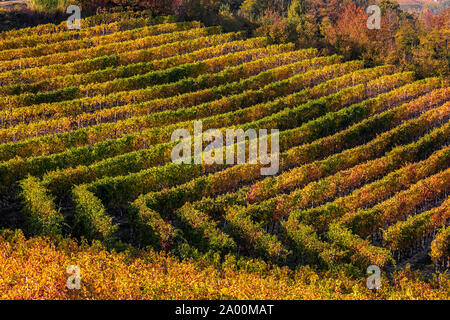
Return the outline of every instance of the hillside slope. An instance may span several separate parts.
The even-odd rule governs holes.
[[[362,272],[371,264],[388,271],[412,261],[415,269],[427,264],[441,270],[448,270],[449,258],[450,106],[450,87],[445,79],[431,78],[415,81],[413,73],[400,71],[390,65],[368,68],[360,61],[344,62],[341,56],[320,56],[316,49],[296,50],[291,44],[269,45],[267,38],[246,38],[243,32],[222,33],[219,27],[205,27],[197,22],[176,22],[174,17],[152,17],[146,11],[95,16],[82,21],[82,30],[67,31],[65,23],[0,33],[0,181],[0,227],[24,229],[27,235],[68,236],[102,241],[107,246],[118,247],[117,240],[136,247],[150,246],[156,250],[170,252],[182,258],[213,254],[219,257],[233,256],[245,259],[261,259],[272,264],[294,268],[303,264],[326,270],[350,264]],[[171,161],[172,150],[179,143],[171,141],[172,132],[186,128],[192,135],[198,119],[202,121],[203,131],[216,128],[225,136],[226,128],[279,130],[279,161],[279,173],[274,176],[262,176],[263,164],[216,165],[207,163],[179,165]],[[227,155],[225,149],[216,149],[214,153]],[[239,144],[248,151],[249,141]]]

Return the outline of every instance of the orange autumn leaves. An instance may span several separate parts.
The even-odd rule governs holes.
[[[342,272],[319,274],[306,267],[294,272],[284,268],[268,267],[257,272],[251,272],[236,268],[232,258],[224,263],[220,269],[210,263],[201,264],[190,261],[181,262],[173,257],[158,253],[141,251],[117,253],[109,252],[98,244],[88,245],[78,245],[75,241],[66,239],[54,244],[47,239],[39,238],[26,239],[21,232],[3,231],[0,236],[0,299],[387,299],[391,298],[406,299],[445,299],[449,289],[449,279],[441,275],[430,283],[423,282],[415,273],[408,270],[394,275],[392,285],[384,279],[382,289],[375,294],[365,288],[365,278],[355,280],[347,276]],[[65,273],[68,265],[78,265],[81,270],[81,290],[69,290],[65,285],[70,274]]]

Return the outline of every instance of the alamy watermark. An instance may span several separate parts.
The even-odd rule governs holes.
[[[79,6],[75,5],[71,5],[67,8],[66,13],[68,14],[72,14],[68,17],[67,22],[67,28],[70,30],[80,30],[81,28],[81,9]]]
[[[249,129],[245,131],[242,129],[225,129],[225,136],[222,131],[218,129],[209,129],[203,133],[203,125],[202,121],[194,121],[194,134],[192,138],[190,131],[186,129],[177,129],[173,133],[170,141],[180,141],[172,150],[171,158],[173,163],[178,164],[224,164],[230,165],[247,163],[252,164],[261,164],[268,167],[261,167],[261,175],[265,176],[276,175],[279,170],[279,130],[275,129],[270,130],[270,139],[267,129],[259,129],[258,132],[254,129]],[[204,143],[209,143],[204,149],[203,147]]]
[[[378,266],[374,265],[370,265],[367,269],[367,273],[371,275],[367,278],[366,284],[368,289],[373,290],[379,290],[381,287],[381,270]]]
[[[366,9],[366,13],[370,15],[367,21],[367,28],[371,30],[377,29],[381,29],[381,10],[379,6],[377,5],[371,5]]]
[[[75,290],[80,290],[81,288],[81,270],[79,266],[73,265],[67,266],[66,273],[70,274],[66,282],[66,285],[68,289],[72,290],[77,289]]]

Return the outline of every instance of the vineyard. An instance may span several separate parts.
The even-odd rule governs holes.
[[[291,44],[273,45],[264,37],[249,38],[244,32],[223,33],[220,27],[206,27],[197,22],[177,22],[175,17],[153,17],[148,11],[101,14],[82,20],[82,30],[67,30],[66,23],[0,32],[0,229],[21,229],[28,238],[44,236],[57,242],[70,238],[102,245],[114,251],[117,267],[126,268],[126,259],[115,255],[126,248],[151,251],[156,277],[165,277],[160,263],[182,271],[214,287],[191,295],[166,291],[159,296],[138,293],[135,297],[166,298],[233,298],[266,297],[257,286],[274,286],[272,298],[297,298],[301,291],[308,298],[324,298],[299,279],[296,288],[281,290],[292,281],[281,271],[309,267],[319,272],[329,272],[351,264],[364,282],[367,267],[374,264],[389,274],[410,264],[415,269],[445,272],[450,267],[450,121],[450,88],[448,79],[435,77],[416,80],[412,72],[401,71],[394,65],[368,67],[361,61],[346,61],[339,55],[324,56],[316,49],[297,49]],[[176,129],[187,129],[194,135],[194,123],[201,119],[204,129],[279,129],[279,174],[274,176],[261,176],[262,164],[174,164],[171,159],[172,150],[178,143],[170,139]],[[91,257],[66,243],[63,254],[47,243],[31,243],[3,234],[0,238],[1,257],[12,255],[10,246],[29,247],[30,255],[39,256],[39,248],[64,264],[71,252],[77,251],[87,269]],[[231,291],[217,295],[220,289],[209,283],[207,271],[195,271],[191,261],[223,266],[232,264],[238,269],[227,275]],[[251,273],[261,265],[274,267],[269,280]],[[0,279],[0,297],[37,297],[6,290]],[[255,288],[246,293],[237,294],[239,283],[248,279]],[[251,141],[245,141],[242,147],[248,150]],[[107,253],[101,251],[101,260],[107,260]],[[170,274],[174,281],[183,276]],[[129,270],[139,269],[138,262]],[[273,283],[278,276],[280,287]]]

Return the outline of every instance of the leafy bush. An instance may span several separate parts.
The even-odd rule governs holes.
[[[28,5],[29,8],[36,11],[41,12],[46,12],[46,13],[58,11],[63,12],[67,11],[66,10],[66,8],[71,4],[68,4],[68,0],[29,0]]]

